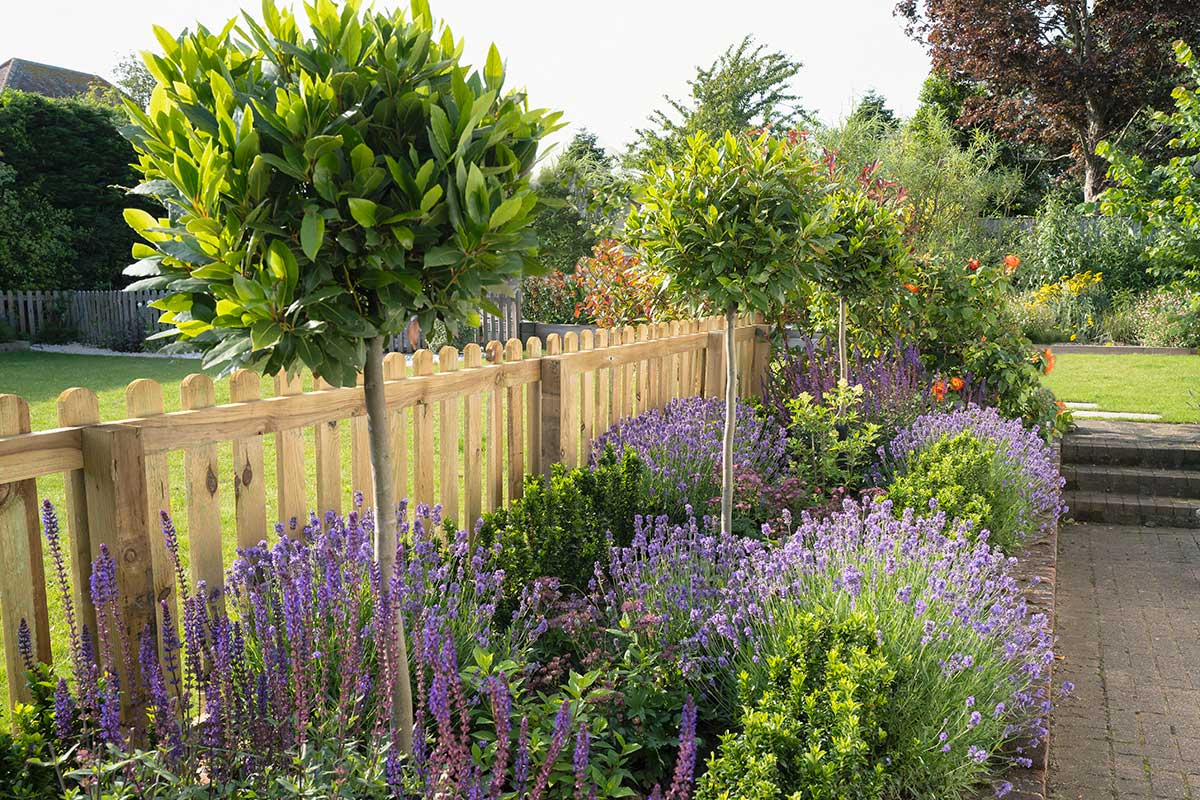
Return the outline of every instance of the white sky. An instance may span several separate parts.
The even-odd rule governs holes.
[[[538,0],[430,0],[434,14],[448,20],[457,37],[465,38],[468,58],[480,64],[489,42],[495,41],[507,63],[510,84],[527,86],[532,104],[562,110],[571,126],[555,138],[564,141],[578,125],[593,130],[609,150],[621,150],[665,94],[682,95],[697,66],[706,65],[746,34],[805,63],[795,85],[804,107],[816,110],[823,121],[834,122],[852,108],[855,100],[871,88],[881,93],[901,116],[912,113],[930,64],[921,47],[905,37],[901,22],[892,16],[893,0]],[[157,23],[173,33],[200,22],[215,30],[243,7],[257,11],[261,0],[0,0],[0,60],[17,57],[105,75],[124,52],[157,47],[149,26]],[[376,0],[376,6],[388,6],[395,0]]]

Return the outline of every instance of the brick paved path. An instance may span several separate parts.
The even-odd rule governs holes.
[[[1055,684],[1072,681],[1076,690],[1070,698],[1057,700],[1051,726],[1049,793],[1052,800],[1200,799],[1200,531],[1090,524],[1062,526],[1058,542],[1056,613],[1057,652],[1063,657],[1054,667]]]

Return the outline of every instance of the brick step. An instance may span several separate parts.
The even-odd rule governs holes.
[[[1182,498],[1141,496],[1133,494],[1110,493],[1087,491],[1070,491],[1065,494],[1065,501],[1069,508],[1069,516],[1077,521],[1127,525],[1151,525],[1165,527],[1200,529],[1200,500]]]
[[[1102,465],[1136,467],[1160,470],[1200,470],[1200,446],[1189,442],[1173,444],[1160,442],[1133,442],[1126,440],[1105,439],[1096,437],[1079,437],[1068,435],[1063,439],[1061,456],[1063,465]]]
[[[1067,491],[1093,492],[1158,497],[1200,499],[1200,470],[1166,469],[1135,466],[1080,464],[1063,464],[1062,469]]]

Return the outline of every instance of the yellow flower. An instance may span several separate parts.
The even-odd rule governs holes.
[[[1070,341],[1074,342],[1078,338],[1076,334],[1072,334],[1070,337]]]

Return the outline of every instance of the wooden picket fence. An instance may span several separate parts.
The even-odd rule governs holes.
[[[159,601],[175,602],[172,564],[161,533],[160,509],[172,514],[185,536],[192,581],[203,580],[217,598],[223,583],[225,536],[245,547],[274,536],[266,496],[273,491],[278,518],[306,520],[310,509],[341,512],[348,488],[369,495],[372,481],[363,393],[357,388],[302,390],[300,380],[276,379],[273,397],[262,398],[259,375],[241,371],[228,378],[229,404],[216,405],[214,381],[198,373],[181,383],[181,411],[165,414],[162,388],[152,380],[136,380],[125,390],[129,419],[102,421],[96,394],[85,388],[68,389],[57,399],[60,428],[31,432],[28,403],[17,395],[0,395],[0,614],[11,702],[28,699],[16,642],[21,619],[28,623],[37,659],[51,661],[50,624],[37,481],[61,473],[65,480],[64,535],[77,618],[95,631],[95,613],[87,594],[91,563],[105,542],[115,561],[127,636],[133,641],[146,625],[155,626]],[[544,473],[553,462],[573,466],[587,463],[591,442],[616,421],[689,395],[723,396],[725,382],[723,321],[710,319],[548,337],[545,345],[537,338],[442,349],[437,355],[421,349],[409,359],[397,352],[386,356],[386,394],[397,464],[392,479],[397,497],[443,506],[446,517],[463,525],[521,495],[525,475]],[[756,393],[766,372],[770,349],[764,326],[744,317],[735,331],[742,397]],[[264,470],[266,437],[273,437],[275,484],[268,487]],[[234,511],[231,529],[221,530],[221,498],[232,493]],[[186,485],[186,508],[172,508],[171,485]],[[172,474],[169,458],[182,450],[182,471]],[[349,469],[342,462],[344,434],[349,436]],[[131,694],[128,714],[136,714],[140,699]],[[315,486],[306,477],[307,464],[315,464]],[[141,685],[132,674],[121,685]]]
[[[0,319],[14,328],[18,335],[36,341],[43,339],[55,329],[69,332],[71,340],[84,344],[125,351],[139,351],[147,337],[171,327],[158,322],[161,312],[151,307],[150,303],[165,296],[164,292],[107,290],[87,291],[66,290],[62,291],[0,291]],[[518,336],[521,319],[520,291],[511,296],[494,295],[490,298],[500,310],[500,315],[483,314],[481,327],[474,330],[472,338],[481,343],[495,339],[502,341]],[[402,352],[413,352],[405,336],[393,337],[392,349]]]

